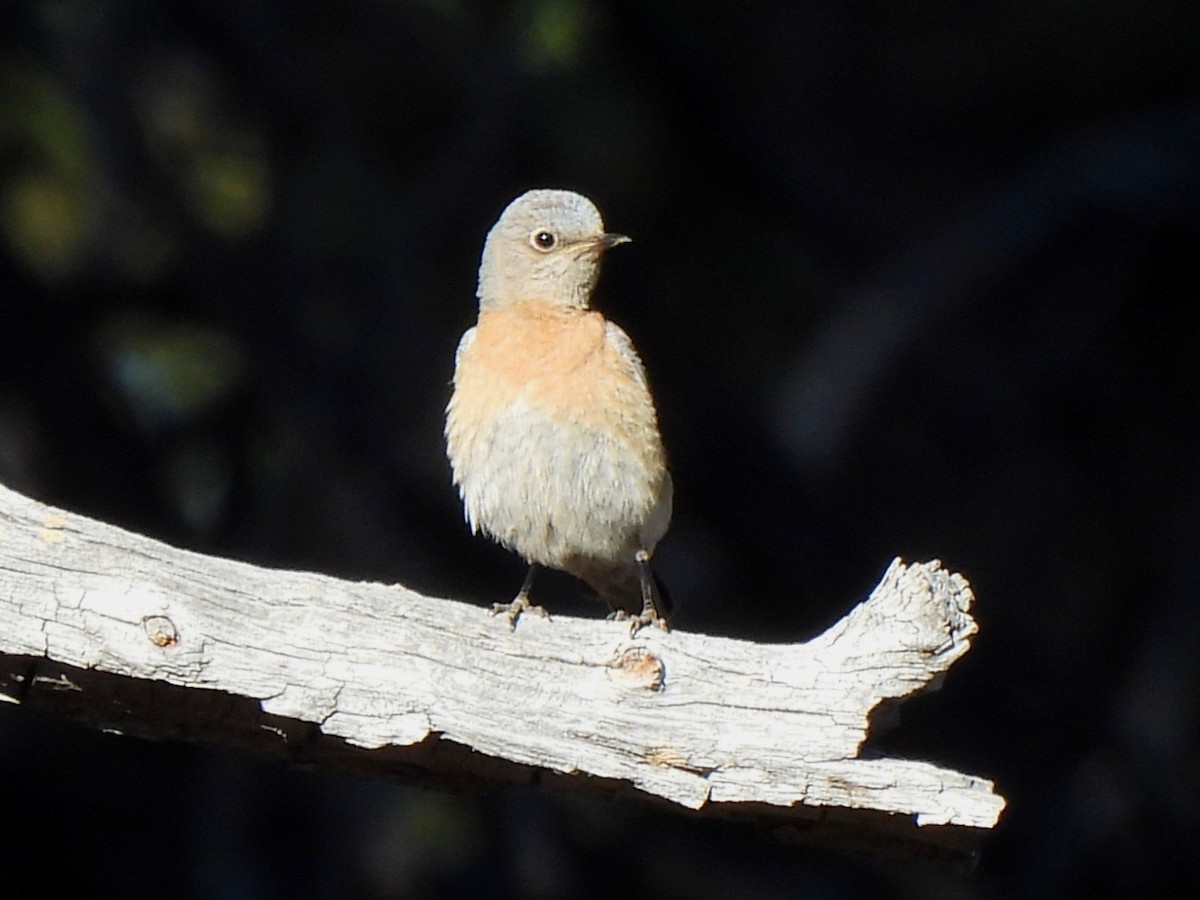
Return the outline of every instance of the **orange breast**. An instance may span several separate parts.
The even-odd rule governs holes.
[[[488,412],[497,413],[519,399],[544,411],[548,416],[600,428],[612,427],[616,420],[641,419],[641,406],[648,406],[653,421],[652,402],[643,387],[632,377],[630,365],[606,339],[606,322],[600,313],[589,310],[566,310],[543,303],[531,302],[480,314],[473,343],[459,363],[456,384],[460,404],[465,400],[477,408],[466,415],[488,417]]]
[[[632,554],[640,547],[652,550],[670,519],[670,482],[653,404],[638,359],[623,334],[593,310],[566,310],[548,304],[525,303],[482,313],[471,338],[460,350],[455,373],[455,390],[447,410],[447,448],[469,522],[532,561],[571,571],[575,560],[584,559],[632,565]]]

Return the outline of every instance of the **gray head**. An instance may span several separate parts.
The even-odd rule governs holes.
[[[487,235],[480,268],[477,294],[482,310],[521,300],[536,299],[575,308],[586,308],[599,274],[600,256],[609,248],[630,239],[622,235],[605,233],[601,214],[587,198],[568,190],[530,190],[511,202]]]

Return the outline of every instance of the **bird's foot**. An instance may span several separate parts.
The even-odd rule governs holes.
[[[630,638],[643,628],[651,624],[655,624],[664,631],[669,631],[668,621],[660,615],[657,584],[650,566],[650,552],[643,548],[636,553],[635,558],[638,567],[643,606],[641,613],[637,616],[630,617]]]
[[[658,614],[655,609],[643,610],[640,614],[635,616],[622,609],[616,609],[607,617],[611,620],[630,623],[630,638],[632,638],[644,628],[652,624],[665,631],[669,631],[670,627],[666,619]]]
[[[504,613],[508,621],[510,631],[515,630],[516,624],[522,614],[529,613],[542,618],[550,618],[544,607],[533,604],[526,593],[519,593],[510,603],[494,603],[491,608],[491,615]]]

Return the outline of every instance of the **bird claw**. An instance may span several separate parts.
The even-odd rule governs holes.
[[[529,613],[539,617],[549,619],[549,615],[545,608],[531,603],[527,595],[519,593],[510,603],[493,603],[489,614],[494,615],[504,613],[508,621],[509,631],[514,631],[518,620],[523,613]]]
[[[657,614],[657,612],[644,610],[641,614],[634,616],[621,608],[612,612],[608,618],[614,621],[629,622],[630,626],[630,637],[634,638],[639,631],[652,624],[665,631],[669,631],[670,627],[666,619]]]

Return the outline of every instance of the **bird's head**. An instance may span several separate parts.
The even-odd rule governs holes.
[[[540,300],[571,308],[586,308],[599,274],[600,259],[606,249],[631,240],[623,235],[606,233],[600,213],[588,199],[569,190],[530,190],[511,202],[487,235],[480,268],[477,295],[483,310],[525,300]]]

